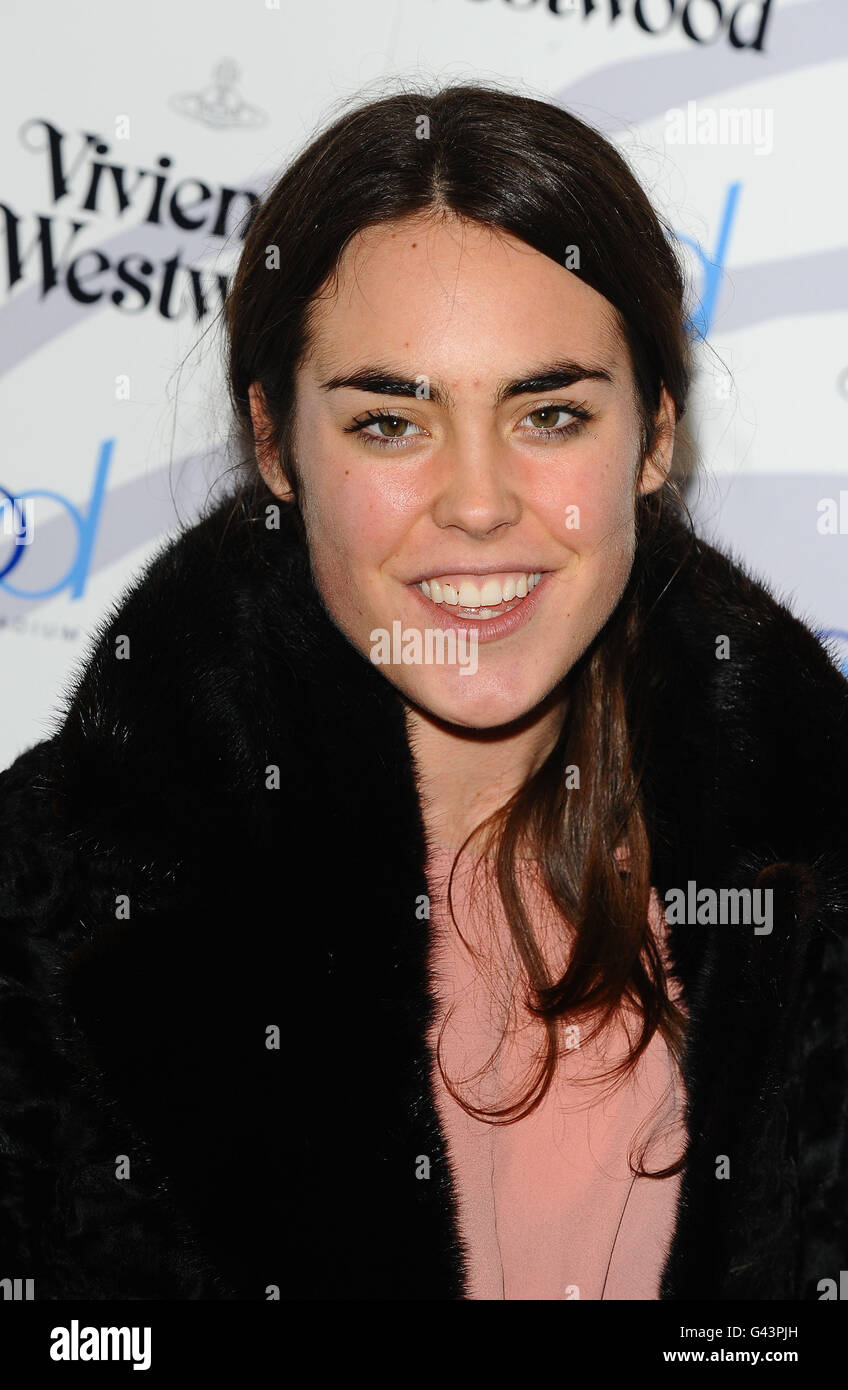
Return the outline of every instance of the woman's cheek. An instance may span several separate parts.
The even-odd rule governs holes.
[[[405,492],[388,478],[369,472],[361,459],[342,456],[333,463],[326,461],[314,472],[309,505],[316,534],[330,539],[331,543],[344,547],[376,552],[381,550],[384,537],[391,536],[402,526],[405,513],[408,509]]]
[[[383,617],[380,601],[382,594],[376,581],[373,556],[380,551],[376,539],[366,534],[356,515],[346,516],[343,524],[339,525],[340,512],[328,513],[329,524],[324,528],[313,512],[312,524],[307,526],[307,536],[312,568],[316,584],[326,607],[333,618],[357,645],[361,645],[373,625],[372,619],[376,613]]]
[[[608,463],[610,458],[622,458],[620,443],[589,459],[572,474],[569,487],[558,500],[558,524],[556,530],[565,543],[587,554],[599,550],[620,549],[630,553],[635,542],[633,484],[630,468]]]

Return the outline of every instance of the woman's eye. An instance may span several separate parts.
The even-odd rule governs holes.
[[[536,409],[525,416],[523,420],[529,420],[534,427],[543,430],[553,430],[558,423],[555,417],[562,416],[574,418],[571,413],[565,407],[557,406],[549,406]]]
[[[382,447],[402,443],[415,436],[406,430],[425,433],[405,417],[389,413],[371,413],[363,420],[354,422],[352,426],[346,427],[347,432],[358,433],[365,443]]]
[[[393,438],[405,437],[405,429],[418,429],[412,423],[403,417],[393,416],[384,416],[373,422],[382,437]]]
[[[552,441],[559,442],[577,435],[593,417],[588,406],[572,404],[567,407],[555,403],[541,407],[537,407],[526,415],[518,425],[530,420],[531,424],[523,433],[541,442]],[[565,417],[562,423],[556,423],[558,417]]]

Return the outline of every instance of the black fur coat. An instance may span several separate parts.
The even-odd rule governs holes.
[[[269,1299],[462,1299],[463,1265],[452,1183],[430,1087],[428,933],[415,908],[426,888],[424,834],[399,695],[332,625],[313,587],[304,546],[291,522],[269,531],[262,507],[232,519],[226,502],[168,545],[107,619],[55,732],[0,774],[0,1277],[33,1278],[36,1299]],[[735,563],[699,542],[670,586],[664,586],[688,548],[685,528],[669,515],[651,567],[657,601],[646,640],[662,674],[654,693],[647,786],[655,886],[766,887],[775,891],[772,934],[740,925],[671,927],[670,950],[691,1022],[685,1066],[689,1152],[662,1298],[819,1299],[819,1283],[848,1267],[848,940],[848,685],[809,631]],[[716,659],[716,637],[729,637],[730,659]],[[430,1158],[431,1177],[417,1178],[419,1155]]]

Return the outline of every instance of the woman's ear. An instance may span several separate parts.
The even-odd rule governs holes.
[[[270,428],[270,418],[262,386],[257,382],[253,382],[248,389],[249,400],[258,467],[266,483],[273,493],[282,500],[290,500],[294,495],[289,480],[282,468],[279,458],[266,441]]]
[[[652,445],[643,462],[637,490],[640,494],[651,493],[659,489],[667,479],[670,472],[675,439],[676,421],[676,414],[673,402],[666,388],[661,389],[660,404],[655,419]]]

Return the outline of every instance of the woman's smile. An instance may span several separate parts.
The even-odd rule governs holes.
[[[476,632],[480,642],[493,641],[510,635],[529,622],[540,603],[550,571],[505,571],[490,575],[468,573],[423,580],[408,586],[431,625],[457,631]]]

